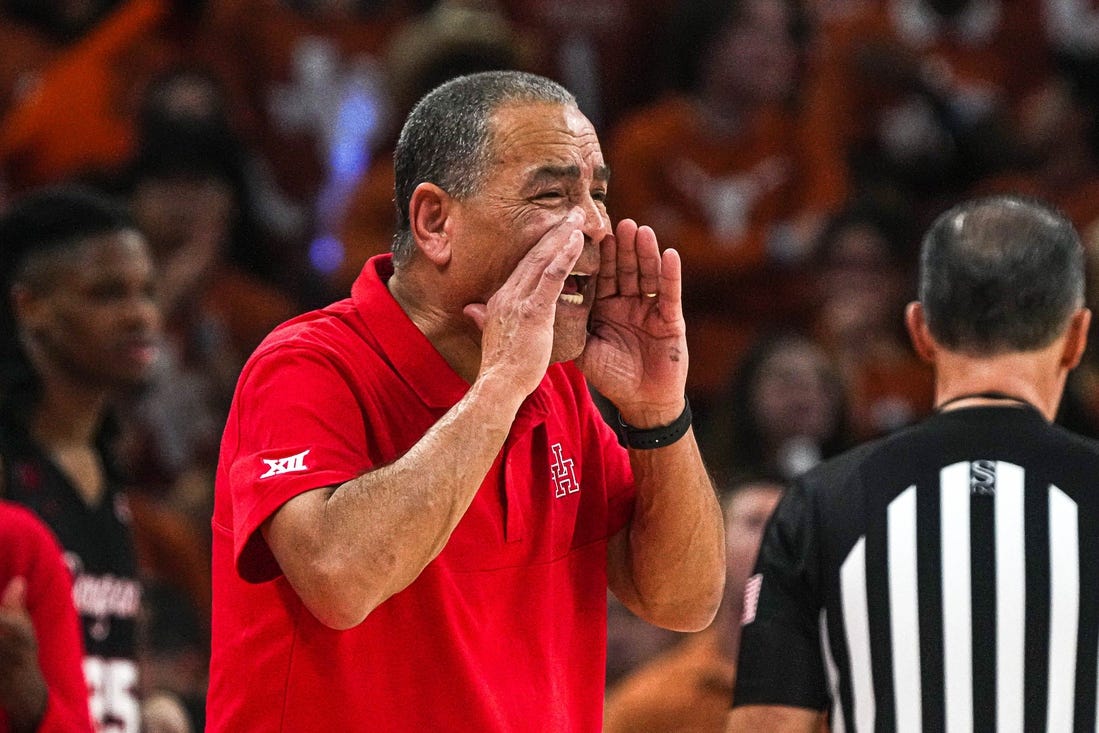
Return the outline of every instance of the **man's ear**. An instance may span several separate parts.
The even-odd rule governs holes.
[[[935,357],[937,346],[927,326],[922,304],[917,301],[913,301],[908,304],[905,311],[905,324],[915,351],[922,360],[928,363],[932,363]]]
[[[1073,369],[1080,363],[1087,344],[1087,340],[1092,312],[1086,308],[1080,308],[1071,318],[1067,332],[1067,336],[1062,354],[1061,362],[1064,367],[1069,370]]]
[[[412,193],[409,204],[409,213],[411,234],[417,247],[429,261],[440,267],[447,265],[451,258],[451,244],[448,232],[451,226],[450,218],[455,202],[445,190],[432,183],[425,182],[419,184]]]

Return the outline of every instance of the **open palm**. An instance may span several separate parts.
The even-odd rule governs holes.
[[[630,219],[619,221],[615,235],[607,237],[601,244],[601,261],[595,302],[591,316],[590,334],[586,346],[577,363],[594,387],[624,413],[668,409],[677,410],[681,406],[688,364],[681,296],[681,262],[675,249],[660,253],[655,234],[649,227],[639,227]]]

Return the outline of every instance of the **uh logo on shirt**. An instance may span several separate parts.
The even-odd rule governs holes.
[[[558,442],[551,445],[551,451],[553,455],[553,461],[550,466],[552,479],[555,485],[555,498],[561,498],[569,494],[577,493],[581,488],[576,477],[573,458],[564,458],[562,444]]]

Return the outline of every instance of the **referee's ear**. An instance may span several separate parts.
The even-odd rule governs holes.
[[[933,363],[936,355],[937,345],[927,326],[921,303],[916,300],[908,304],[905,311],[905,324],[915,351],[924,362]]]
[[[1062,365],[1068,370],[1074,369],[1080,362],[1086,347],[1092,312],[1086,308],[1080,308],[1071,318],[1067,329],[1065,345],[1062,355]]]

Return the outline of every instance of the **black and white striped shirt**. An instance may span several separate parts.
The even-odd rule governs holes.
[[[981,407],[942,413],[909,430],[849,452],[806,474],[785,496],[765,534],[756,569],[755,596],[747,599],[734,704],[777,704],[830,710],[833,731],[1049,731],[1099,731],[1096,709],[1099,656],[1099,445],[1049,424],[1033,409],[1014,407]]]

